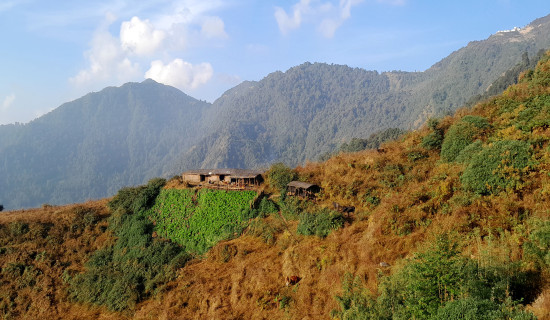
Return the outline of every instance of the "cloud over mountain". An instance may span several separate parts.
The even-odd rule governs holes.
[[[191,89],[195,89],[210,80],[213,74],[213,67],[208,63],[202,63],[194,65],[181,59],[176,59],[165,65],[161,60],[156,60],[151,63],[151,67],[145,74],[145,78],[150,78],[158,82],[170,85],[184,90]]]

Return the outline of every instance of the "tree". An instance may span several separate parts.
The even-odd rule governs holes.
[[[286,190],[288,183],[289,183],[297,178],[297,174],[290,168],[283,163],[279,162],[272,165],[267,173],[268,181],[270,185],[280,191],[282,195],[286,194]]]
[[[0,212],[3,211],[4,208],[2,204],[0,204]]]

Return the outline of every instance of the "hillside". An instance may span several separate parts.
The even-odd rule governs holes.
[[[265,168],[275,162],[282,161],[291,166],[300,165],[335,151],[354,138],[365,138],[387,128],[418,129],[429,117],[449,114],[476,96],[499,93],[505,86],[492,84],[511,70],[515,73],[531,65],[522,62],[535,60],[539,50],[550,47],[550,15],[537,20],[518,31],[498,33],[485,40],[472,42],[423,72],[379,72],[322,63],[305,63],[283,72],[275,72],[256,82],[246,81],[229,90],[212,104],[196,100],[176,89],[148,80],[105,89],[65,104],[46,115],[26,124],[0,125],[0,202],[8,209],[35,207],[45,203],[56,204],[79,202],[113,195],[120,187],[140,184],[155,176],[169,177],[187,169],[228,167],[243,168]]]
[[[236,195],[224,190],[189,189],[177,177],[167,183],[158,178],[141,187],[121,189],[109,203],[104,202],[3,213],[0,217],[2,285],[0,309],[5,317],[85,319],[89,318],[280,319],[451,319],[550,319],[549,211],[550,169],[550,52],[533,69],[521,75],[518,83],[502,94],[446,117],[430,120],[426,126],[376,150],[340,154],[325,161],[293,169],[273,165],[267,176],[269,184],[263,191],[265,198],[252,209],[248,205],[252,195]],[[280,196],[277,186],[294,177],[319,184],[324,189],[315,202]],[[334,202],[355,207],[355,212],[343,215],[332,210]],[[296,281],[287,285],[284,278],[294,276]],[[194,215],[205,215],[205,219],[193,220]]]
[[[292,166],[302,164],[307,160],[315,160],[322,154],[336,150],[341,144],[355,138],[365,138],[378,131],[389,128],[415,129],[421,126],[429,116],[438,116],[451,113],[462,106],[474,96],[482,94],[505,72],[522,62],[522,54],[534,58],[540,50],[550,48],[550,15],[533,22],[519,31],[495,34],[485,40],[472,42],[440,61],[424,72],[403,72],[395,71],[382,73],[344,66],[319,63],[305,63],[283,72],[274,72],[258,82],[246,82],[228,91],[213,104],[212,111],[224,120],[212,122],[205,137],[183,157],[177,169],[221,167],[264,167],[276,161],[282,161]]]
[[[129,83],[119,88],[107,88],[97,93],[91,93],[81,98],[63,105],[49,113],[27,124],[0,126],[0,202],[7,208],[36,207],[44,203],[61,204],[100,198],[113,194],[123,186],[140,184],[155,176],[168,175],[170,166],[184,149],[188,148],[201,131],[197,124],[208,104],[194,99],[174,88],[159,84],[149,79],[140,83]]]

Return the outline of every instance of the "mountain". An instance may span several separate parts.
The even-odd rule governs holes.
[[[179,155],[179,150],[187,149],[200,133],[198,123],[203,113],[211,105],[190,97],[175,88],[159,84],[150,79],[140,83],[128,83],[119,88],[110,87],[96,93],[91,93],[81,98],[63,105],[51,112],[27,124],[0,126],[0,200],[7,209],[37,206],[44,203],[59,204],[103,197],[114,193],[122,186],[140,184],[154,176],[166,175],[169,167]]]
[[[188,169],[229,167],[240,168],[261,168],[279,160],[293,166],[332,152],[355,138],[367,138],[372,134],[388,128],[416,129],[430,117],[448,114],[467,103],[475,96],[499,93],[505,86],[492,84],[513,69],[515,73],[532,64],[524,64],[526,59],[531,60],[543,49],[550,48],[550,16],[546,16],[521,29],[498,33],[485,40],[471,42],[423,72],[379,72],[322,63],[305,63],[283,72],[277,71],[258,81],[246,81],[226,92],[212,104],[196,100],[176,89],[147,80],[142,83],[130,83],[118,88],[109,88],[63,105],[46,115],[27,124],[0,126],[0,201],[7,209],[36,206],[45,203],[56,204],[74,202],[111,195],[121,186],[139,184],[155,176],[168,177]]]
[[[6,212],[0,215],[0,312],[5,319],[374,319],[378,320],[425,319],[550,320],[550,215],[547,208],[550,200],[550,93],[550,51],[535,68],[519,77],[518,82],[497,96],[438,120],[383,145],[381,149],[339,154],[324,162],[310,163],[294,169],[279,165],[271,167],[264,184],[253,191],[190,187],[179,176],[169,180],[151,179],[146,185],[121,189],[113,198],[78,204]],[[280,186],[294,176],[323,188],[313,200],[280,193]]]
[[[532,22],[524,28],[506,32],[499,32],[482,41],[474,41],[440,61],[424,72],[388,72],[380,73],[345,66],[320,63],[306,63],[283,72],[274,72],[258,82],[245,82],[228,91],[213,104],[212,112],[220,115],[221,121],[216,121],[209,127],[207,136],[185,155],[176,168],[180,170],[199,167],[264,167],[275,161],[283,161],[290,165],[302,164],[307,160],[316,160],[320,155],[334,150],[341,144],[354,138],[364,138],[375,132],[392,127],[407,129],[417,129],[428,117],[449,114],[466,103],[472,96],[481,95],[489,89],[494,81],[525,58],[537,56],[538,52],[550,47],[550,15]]]

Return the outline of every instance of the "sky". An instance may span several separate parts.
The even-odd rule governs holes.
[[[339,64],[379,71],[423,71],[471,41],[482,40],[499,31],[522,27],[536,19],[550,14],[550,2],[546,0],[467,0],[457,1],[423,0],[183,0],[80,0],[74,1],[44,0],[0,0],[0,124],[26,123],[65,103],[109,86],[119,86],[127,82],[140,82],[148,78],[177,88],[197,99],[213,102],[227,90],[246,80],[260,80],[272,72],[283,71],[306,62],[319,62]]]

